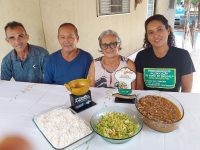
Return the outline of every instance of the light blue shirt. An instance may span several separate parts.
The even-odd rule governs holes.
[[[5,56],[2,61],[1,68],[1,80],[9,80],[13,77],[15,81],[27,82],[42,83],[43,81],[43,72],[44,66],[47,60],[49,55],[48,51],[41,47],[29,44],[29,50],[26,59],[23,61],[20,60],[17,55],[15,50],[14,49]]]

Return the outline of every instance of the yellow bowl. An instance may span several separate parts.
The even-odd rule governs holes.
[[[90,84],[90,80],[86,79],[75,79],[77,80],[73,80],[68,83],[64,84],[67,89],[73,94],[79,96],[84,94],[88,92]]]

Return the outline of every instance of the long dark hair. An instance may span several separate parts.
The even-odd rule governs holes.
[[[157,14],[155,15],[154,15],[148,18],[145,22],[145,35],[143,47],[146,48],[152,47],[151,43],[148,41],[147,34],[147,25],[152,21],[156,21],[154,20],[159,21],[164,25],[165,25],[165,28],[170,30],[170,33],[168,37],[168,44],[169,46],[173,46],[177,45],[175,43],[175,38],[170,25],[169,26],[168,21],[163,15]]]

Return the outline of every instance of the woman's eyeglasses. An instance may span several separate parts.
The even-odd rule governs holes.
[[[100,44],[100,48],[103,50],[105,50],[109,47],[112,48],[116,48],[119,42],[111,42],[113,43],[105,44],[107,43],[103,44]]]

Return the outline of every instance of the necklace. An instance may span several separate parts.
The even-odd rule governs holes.
[[[107,58],[102,58],[102,62],[101,60],[103,68],[108,72],[111,73],[116,70],[119,66],[120,64],[120,57],[115,58],[117,59],[109,60],[109,57],[107,62],[106,59]]]

